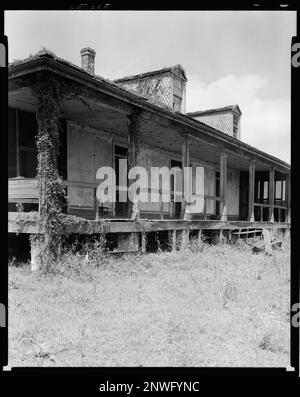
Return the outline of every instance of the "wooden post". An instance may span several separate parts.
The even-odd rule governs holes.
[[[146,253],[146,233],[144,232],[142,232],[142,253]]]
[[[220,156],[220,189],[221,209],[221,221],[227,221],[227,153],[226,149],[223,149]]]
[[[190,143],[187,137],[188,136],[184,136],[184,141],[182,145],[182,198],[181,215],[181,219],[185,219],[185,220],[189,219],[189,215],[186,210],[187,209],[187,205],[185,197],[185,188],[189,189],[188,188],[189,184],[189,181],[185,181],[184,169],[185,167],[189,167],[190,163]]]
[[[181,231],[183,232],[182,233],[181,238],[182,236],[181,243],[181,248],[184,249],[186,248],[189,242],[189,229],[185,229]]]
[[[208,198],[204,198],[204,220],[207,220],[207,202]]]
[[[265,247],[266,253],[268,253],[270,256],[272,253],[272,248],[271,244],[270,231],[267,229],[263,228],[263,235]]]
[[[112,147],[112,166],[115,170],[115,141],[112,137],[111,141]],[[113,202],[112,203],[112,217],[115,217],[116,205],[115,201]]]
[[[172,250],[174,253],[177,249],[176,244],[176,231],[175,228],[172,232]]]
[[[160,208],[160,219],[163,220],[163,206],[164,202],[163,204],[162,189],[162,180],[160,183],[159,192]],[[160,179],[161,181],[161,178]]]
[[[139,154],[141,135],[141,125],[140,114],[139,110],[135,110],[132,114],[128,116],[129,121],[128,124],[128,133],[129,131],[128,140],[128,171],[137,165],[137,159]],[[138,203],[134,200],[132,202],[129,198],[128,203],[128,218],[134,220],[139,219],[139,214]]]
[[[275,180],[275,173],[274,169],[271,169],[269,172],[269,206],[270,204],[269,211],[269,222],[274,222],[274,194],[275,188],[274,190]]]
[[[220,229],[219,234],[219,239],[218,237],[220,243],[221,242],[222,242],[224,238],[223,233],[223,229]]]
[[[201,244],[202,242],[202,233],[201,228],[198,232],[198,244]]]
[[[36,83],[33,87],[32,91],[36,101],[36,115],[38,130],[36,137],[38,168],[37,176],[39,189],[39,208],[38,227],[41,234],[43,234],[43,249],[40,254],[43,268],[47,272],[54,268],[57,260],[57,246],[60,239],[60,232],[62,229],[62,224],[59,217],[62,212],[62,208],[65,195],[62,182],[59,176],[57,162],[57,158],[59,143],[58,135],[59,129],[59,122],[61,103],[63,96],[61,92],[61,83],[51,74],[46,72],[37,76]]]
[[[19,134],[19,112],[17,108],[15,111],[15,116],[16,116],[15,120],[16,124],[16,173],[17,177],[21,176],[20,173],[20,151]]]
[[[99,204],[98,202],[96,193],[97,189],[95,187],[94,190],[94,199],[95,215],[95,220],[98,221],[99,219]]]
[[[186,165],[186,150],[187,144],[186,139],[182,145],[182,189],[182,193],[181,212],[181,219],[183,219],[185,218],[185,214],[186,204],[184,194],[184,168]]]
[[[255,160],[252,160],[249,165],[249,188],[248,207],[248,221],[253,222],[254,222],[255,218],[254,217],[254,200],[255,180]]]
[[[291,219],[290,219],[291,201],[291,181],[290,174],[287,174],[286,177],[285,196],[286,203],[286,207],[285,222],[290,223]]]

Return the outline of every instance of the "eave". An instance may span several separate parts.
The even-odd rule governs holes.
[[[180,134],[184,135],[188,134],[191,138],[196,140],[200,138],[217,146],[222,147],[250,159],[258,159],[263,162],[267,163],[270,167],[276,167],[283,172],[290,172],[290,165],[287,163],[252,146],[240,141],[183,114],[162,108],[118,86],[112,82],[96,78],[82,71],[45,56],[41,57],[14,65],[9,68],[9,81],[13,82],[16,79],[21,78],[27,75],[43,71],[48,71],[59,75],[100,93],[105,94],[119,101],[124,105],[124,109],[130,111],[130,108],[136,107],[142,110],[155,119],[170,123],[176,127],[174,134],[181,130]]]

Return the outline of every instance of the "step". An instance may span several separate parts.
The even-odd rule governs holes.
[[[256,230],[252,230],[237,232],[232,232],[231,234],[237,235],[248,234],[261,232],[262,234],[262,229],[254,229]]]

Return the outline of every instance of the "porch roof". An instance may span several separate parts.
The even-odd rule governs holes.
[[[128,133],[127,126],[127,116],[136,108],[141,109],[143,140],[146,144],[181,155],[181,146],[185,135],[188,135],[192,143],[191,148],[191,158],[205,161],[215,164],[219,164],[220,152],[224,148],[228,150],[228,167],[240,170],[248,170],[250,160],[255,158],[257,170],[266,170],[272,167],[279,172],[290,173],[290,165],[283,161],[260,150],[179,112],[174,112],[149,102],[146,98],[134,93],[130,92],[111,81],[89,74],[79,67],[59,58],[48,52],[41,52],[40,54],[12,64],[9,68],[9,106],[29,111],[35,111],[36,107],[35,100],[29,83],[23,78],[33,74],[46,71],[51,72],[83,88],[92,94],[84,97],[76,96],[64,100],[62,105],[63,117],[70,120],[102,130],[126,142]]]

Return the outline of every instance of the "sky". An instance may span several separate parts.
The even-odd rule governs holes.
[[[238,104],[242,112],[241,125],[241,137],[242,141],[290,163],[290,57],[291,39],[296,33],[296,12],[291,11],[117,11],[5,11],[5,33],[8,37],[9,49],[9,61],[25,58],[45,47],[60,57],[80,66],[80,49],[88,46],[96,50],[96,60],[95,73],[105,78],[114,79],[179,64],[185,69],[188,79],[186,95],[187,112]]]

